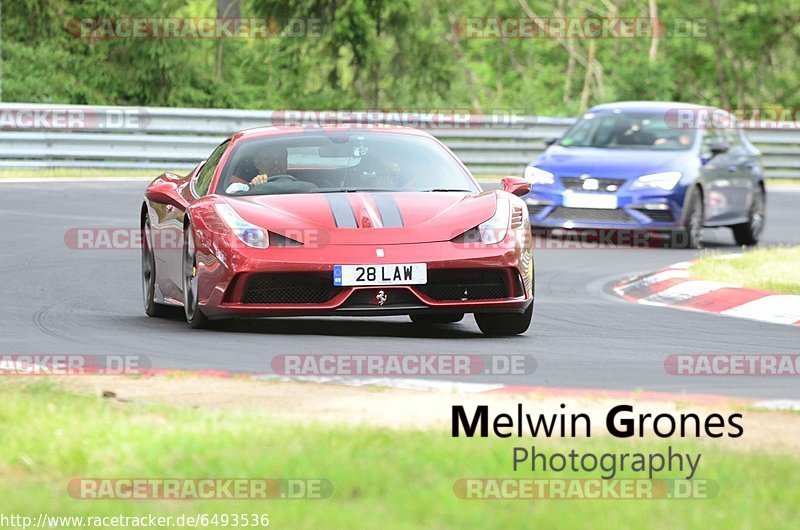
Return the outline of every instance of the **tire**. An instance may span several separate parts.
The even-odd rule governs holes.
[[[155,302],[155,288],[156,268],[155,257],[152,242],[152,234],[149,215],[145,220],[142,230],[142,250],[141,254],[142,262],[141,270],[143,294],[143,301],[145,312],[149,317],[165,317],[170,316],[170,307],[159,303]]]
[[[187,322],[192,328],[199,329],[203,329],[209,327],[209,320],[203,313],[199,306],[198,283],[196,271],[196,259],[194,239],[191,225],[187,224],[184,234],[184,244],[182,274],[183,281],[184,307],[184,312]]]
[[[410,318],[414,323],[422,325],[432,325],[456,323],[461,321],[464,317],[464,313],[454,313],[452,314],[427,314],[411,315]]]
[[[704,215],[704,206],[702,192],[697,186],[688,192],[690,195],[684,210],[684,223],[682,229],[672,234],[670,245],[671,248],[691,249],[701,249],[704,245],[703,235]]]
[[[753,246],[757,244],[764,227],[765,219],[765,210],[766,200],[764,190],[760,185],[753,195],[753,201],[748,216],[748,222],[731,226],[736,243],[742,246]]]
[[[523,313],[476,313],[475,318],[477,325],[484,334],[492,336],[511,336],[521,334],[528,330],[532,321],[533,309],[533,301]]]

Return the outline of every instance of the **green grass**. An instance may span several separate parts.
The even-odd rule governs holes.
[[[722,254],[709,253],[703,256],[694,263],[690,270],[691,275],[701,278],[788,294],[800,294],[800,247],[776,247],[752,250],[739,257],[732,258]]]
[[[169,515],[215,513],[268,513],[272,527],[283,528],[614,528],[680,529],[687,528],[790,528],[800,519],[798,475],[800,462],[796,457],[728,452],[712,445],[702,448],[679,442],[673,445],[703,453],[698,477],[713,479],[720,485],[720,494],[714,500],[558,501],[482,501],[458,499],[453,492],[453,482],[462,477],[532,477],[530,473],[511,471],[511,447],[530,444],[534,440],[452,439],[447,432],[399,432],[368,428],[299,425],[270,419],[268,415],[126,403],[65,393],[45,382],[27,386],[5,382],[0,389],[0,495],[3,513],[103,516],[110,515]],[[74,477],[315,477],[330,480],[335,490],[331,498],[323,500],[223,501],[110,501],[75,500],[66,494],[66,483]],[[602,438],[589,441],[534,441],[539,450],[628,451],[664,448],[666,444],[616,441]]]
[[[790,179],[792,178],[768,178],[766,182],[768,187],[773,186],[777,186],[784,187],[789,186],[796,187],[800,187],[800,178]]]

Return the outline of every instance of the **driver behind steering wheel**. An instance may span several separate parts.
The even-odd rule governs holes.
[[[258,154],[253,157],[253,162],[259,173],[249,181],[249,186],[252,187],[261,184],[266,183],[271,175],[283,175],[287,174],[288,168],[288,151],[286,147],[274,146],[267,150]]]
[[[287,175],[288,157],[288,151],[286,147],[272,146],[266,150],[257,154],[251,158],[247,159],[241,164],[230,180],[229,192],[240,193],[256,186],[267,182],[271,176],[283,175]]]

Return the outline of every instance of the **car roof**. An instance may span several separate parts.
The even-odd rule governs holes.
[[[428,133],[418,129],[394,125],[354,123],[352,124],[335,124],[313,125],[308,126],[292,125],[269,126],[252,128],[237,133],[232,137],[234,141],[257,138],[290,134],[324,132],[362,132],[366,131],[372,133],[397,133],[415,136],[434,138]]]
[[[713,109],[717,111],[723,110],[712,106],[678,102],[656,101],[626,101],[597,105],[590,108],[588,112],[606,111],[613,110],[621,110],[637,112],[667,111],[681,109]]]

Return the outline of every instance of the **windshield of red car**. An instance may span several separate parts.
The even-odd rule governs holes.
[[[429,138],[397,133],[362,131],[307,131],[300,133],[240,140],[230,154],[220,177],[217,193],[229,195],[259,195],[301,193],[327,193],[369,191],[417,192],[424,191],[455,191],[476,192],[480,191],[467,172],[440,144]]]
[[[664,117],[664,113],[601,113],[587,112],[575,123],[560,140],[559,145],[563,147],[586,147],[616,149],[660,150],[658,151],[689,150],[694,142],[695,131],[669,126]]]

